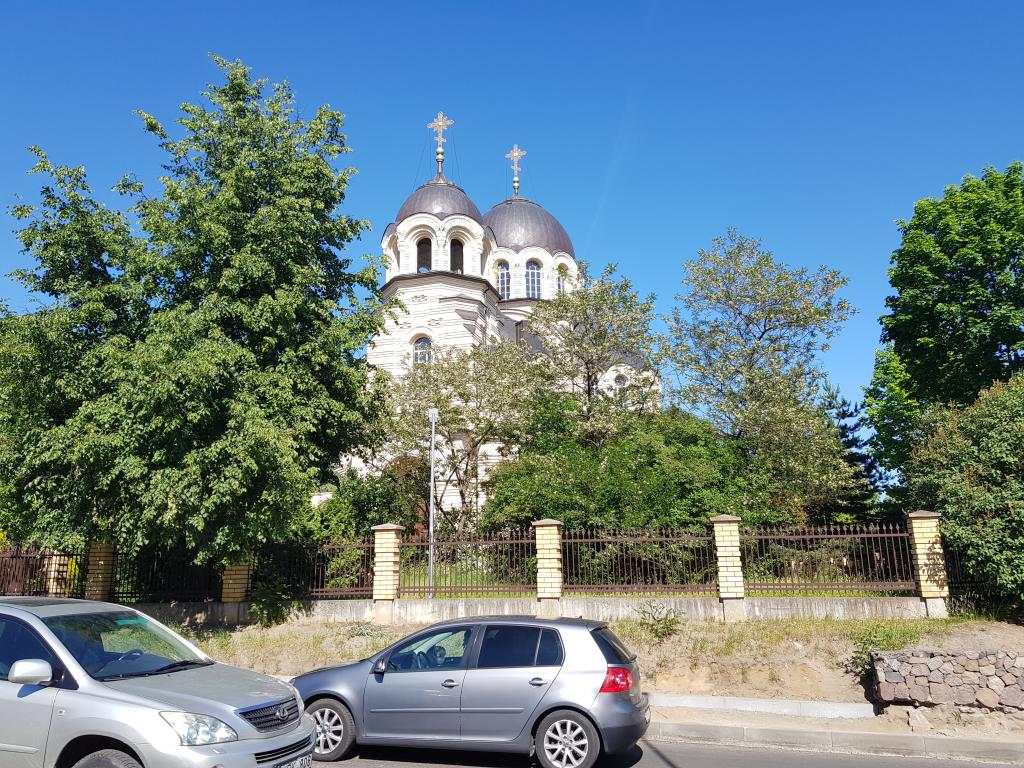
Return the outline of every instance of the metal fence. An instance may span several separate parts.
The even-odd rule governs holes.
[[[294,599],[338,599],[371,597],[373,590],[373,535],[320,545],[298,544],[281,544],[265,547],[254,556],[251,581],[254,596],[271,595],[275,593],[285,594]]]
[[[564,531],[562,541],[563,591],[573,593],[685,593],[710,596],[717,595],[717,561],[713,537],[708,531],[648,530]]]
[[[950,610],[955,612],[973,610],[985,607],[991,607],[992,601],[987,594],[981,579],[971,572],[963,552],[948,541],[944,539],[943,548],[949,591],[949,604]]]
[[[86,571],[84,554],[80,553],[59,552],[31,546],[0,549],[0,595],[18,596],[73,597],[83,597]]]
[[[431,545],[427,533],[417,532],[408,537],[401,543],[399,597],[487,597],[532,595],[536,593],[536,543],[531,529],[503,532],[437,536],[433,545],[433,570],[430,566]]]
[[[748,595],[825,594],[913,594],[915,590],[915,575],[908,531],[900,526],[884,524],[875,526],[833,526],[784,530],[762,529],[745,531],[740,538],[741,552],[746,590]]]
[[[152,548],[133,554],[119,551],[116,557],[113,581],[113,599],[117,602],[198,602],[220,599],[222,579],[222,567],[218,565],[202,565],[194,563],[194,555],[182,549],[162,549]]]

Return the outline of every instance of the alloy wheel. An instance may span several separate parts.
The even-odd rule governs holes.
[[[315,751],[319,754],[327,754],[333,752],[342,743],[344,736],[344,723],[340,715],[332,709],[324,707],[317,710],[313,713],[313,718],[316,729],[316,742]]]
[[[561,719],[551,724],[544,735],[543,748],[550,763],[561,768],[576,768],[586,759],[589,748],[589,742],[585,731],[579,723],[566,719]]]

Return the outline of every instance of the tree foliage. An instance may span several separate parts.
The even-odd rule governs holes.
[[[1024,600],[1024,455],[1024,374],[1017,374],[1005,383],[1000,382],[983,391],[974,403],[962,408],[953,406],[934,413],[930,431],[912,453],[905,470],[910,503],[919,508],[932,509],[942,513],[942,529],[949,543],[959,550],[969,571],[984,582],[987,594],[1019,602]]]
[[[184,542],[206,557],[228,556],[283,533],[308,506],[309,493],[328,477],[339,454],[359,443],[377,410],[359,353],[381,320],[374,268],[357,269],[339,253],[366,225],[339,213],[352,170],[333,167],[347,148],[340,114],[324,105],[308,121],[298,117],[289,87],[251,79],[246,66],[217,58],[226,80],[204,92],[207,104],[183,104],[176,139],[154,118],[141,112],[146,130],[158,138],[165,160],[161,194],[150,196],[129,176],[116,189],[132,201],[127,213],[108,209],[94,199],[83,169],[52,164],[40,149],[35,171],[48,177],[37,205],[18,205],[13,212],[24,223],[18,237],[37,266],[18,274],[25,286],[50,298],[47,307],[27,315],[6,314],[0,322],[0,525],[14,536],[38,538],[56,544],[84,536],[114,537],[127,548],[147,542]]]

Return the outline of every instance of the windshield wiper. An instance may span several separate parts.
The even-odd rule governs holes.
[[[212,665],[214,661],[194,660],[180,660],[168,664],[151,671],[146,674],[160,674],[187,668],[192,667],[200,667]]]

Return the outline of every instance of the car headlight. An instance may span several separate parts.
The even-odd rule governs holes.
[[[229,726],[220,720],[210,716],[181,712],[160,712],[161,716],[175,731],[179,737],[182,745],[189,746],[197,746],[236,741],[238,737],[236,732]]]

